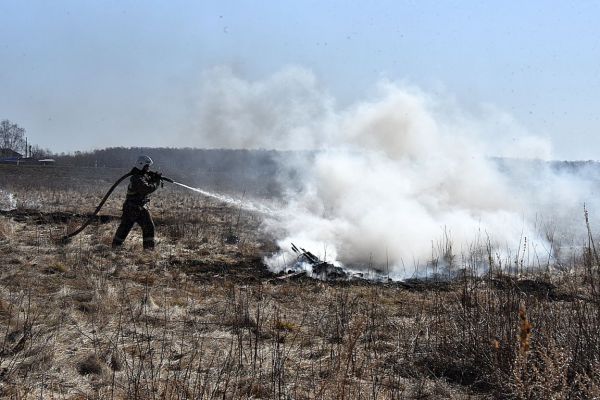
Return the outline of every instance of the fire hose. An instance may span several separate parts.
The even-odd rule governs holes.
[[[95,218],[107,200],[114,190],[122,181],[131,176],[140,172],[134,168],[129,172],[121,177],[112,185],[94,211],[83,224],[83,225],[76,230],[62,237],[61,240],[63,243],[67,243],[71,238],[77,235],[83,231]],[[163,176],[157,172],[149,171],[148,174],[155,179],[162,182],[165,181],[171,183],[175,182],[171,179]]]

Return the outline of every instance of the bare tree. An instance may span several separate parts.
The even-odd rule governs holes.
[[[10,123],[12,122],[7,119],[0,121],[0,148],[10,149],[14,151],[23,151],[25,144],[25,129],[21,127],[16,124]]]
[[[52,152],[48,149],[46,149],[42,148],[37,145],[32,145],[34,146],[30,146],[29,153],[29,157],[36,159],[38,159],[52,156]]]

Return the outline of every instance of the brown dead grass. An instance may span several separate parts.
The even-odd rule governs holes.
[[[260,220],[244,213],[237,224],[238,212],[195,196],[164,189],[155,205],[159,251],[143,253],[139,231],[135,230],[121,251],[113,252],[109,247],[117,220],[92,225],[66,247],[53,240],[74,221],[43,221],[32,213],[21,219],[0,215],[0,394],[9,398],[222,399],[279,398],[310,399],[495,398],[592,398],[600,396],[600,303],[595,290],[599,283],[595,259],[588,255],[570,274],[522,278],[492,275],[483,279],[467,276],[445,285],[338,284],[304,280],[278,282],[261,266],[260,257],[274,247],[271,241],[259,233]],[[33,193],[30,187],[26,193],[46,211],[88,212],[100,194],[91,186],[64,191],[39,185]],[[223,240],[233,228],[244,241],[231,246]],[[118,216],[118,201],[105,211]]]

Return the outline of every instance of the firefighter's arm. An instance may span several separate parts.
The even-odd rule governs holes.
[[[144,175],[134,175],[131,179],[132,189],[136,192],[142,195],[146,195],[151,193],[155,191],[159,187],[160,181],[155,181],[151,180],[148,176]]]

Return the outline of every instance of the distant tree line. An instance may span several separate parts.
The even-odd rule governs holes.
[[[150,156],[154,162],[152,169],[161,171],[165,175],[192,185],[207,186],[224,190],[243,191],[253,194],[273,195],[280,192],[281,157],[287,157],[289,153],[270,150],[239,150],[217,149],[173,148],[150,148],[136,147],[132,148],[115,147],[87,152],[76,152],[69,154],[54,155],[58,165],[70,166],[84,168],[118,168],[128,171],[133,167],[138,156],[142,154]]]
[[[168,170],[221,170],[246,169],[261,170],[267,172],[274,172],[276,157],[281,153],[273,150],[239,150],[217,149],[176,148],[112,147],[103,149],[86,152],[77,151],[71,154],[65,154],[55,155],[56,159],[64,165],[87,167],[127,168],[133,166],[138,156],[143,154],[152,157],[156,167]]]

